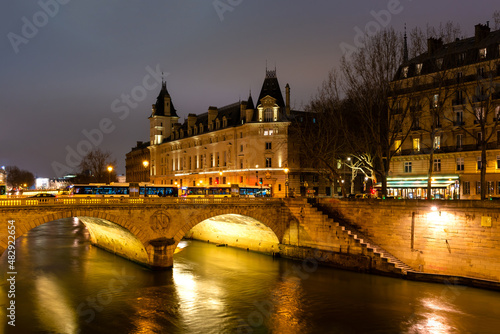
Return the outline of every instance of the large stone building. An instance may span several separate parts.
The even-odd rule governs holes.
[[[298,147],[290,133],[290,125],[298,119],[302,119],[303,111],[290,110],[290,86],[286,85],[284,99],[275,71],[266,70],[266,76],[256,104],[250,94],[248,101],[241,101],[219,108],[211,106],[207,112],[198,115],[189,114],[183,123],[179,123],[179,116],[164,82],[162,88],[152,109],[150,120],[150,181],[156,185],[203,186],[237,184],[241,186],[271,186],[273,196],[295,196],[311,194],[322,195],[331,195],[332,191],[329,184],[322,180],[312,168],[302,168]],[[126,164],[132,170],[134,166]]]
[[[486,181],[483,186],[486,191],[486,196],[500,196],[500,111],[500,31],[490,31],[489,25],[475,25],[475,36],[445,44],[440,39],[428,39],[428,51],[402,64],[393,83],[399,92],[388,104],[394,107],[392,115],[392,125],[401,125],[398,136],[393,148],[395,154],[391,161],[391,172],[388,181],[389,195],[411,198],[427,198],[427,176],[432,175],[432,198],[443,198],[479,199],[481,194],[481,166],[485,163]],[[482,155],[484,146],[486,155]]]

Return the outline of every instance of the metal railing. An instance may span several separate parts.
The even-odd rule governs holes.
[[[282,199],[278,198],[252,198],[234,197],[216,198],[212,197],[196,198],[158,198],[154,197],[142,198],[114,197],[82,197],[78,198],[72,197],[60,197],[58,198],[14,198],[0,199],[0,207],[33,206],[59,206],[57,207],[84,205],[137,205],[160,204],[190,204],[194,205],[205,204],[279,204]]]

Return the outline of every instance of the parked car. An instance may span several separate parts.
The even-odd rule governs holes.
[[[52,194],[46,193],[38,193],[38,194],[28,197],[29,198],[36,198],[40,199],[45,198],[54,198],[58,197]]]

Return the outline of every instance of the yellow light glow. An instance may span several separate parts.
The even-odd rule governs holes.
[[[286,166],[284,169],[284,173],[287,174],[288,174],[289,170]]]
[[[146,169],[149,165],[149,161],[145,160],[143,161],[143,165]]]
[[[113,168],[112,166],[108,166],[107,168],[108,172],[110,172],[114,169]]]

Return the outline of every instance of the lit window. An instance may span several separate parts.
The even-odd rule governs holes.
[[[420,151],[420,138],[413,138],[413,150],[416,151]]]
[[[435,136],[434,139],[434,148],[435,150],[439,150],[440,148],[440,136]]]
[[[404,162],[404,172],[407,173],[411,173],[412,171],[412,162]]]
[[[487,55],[487,48],[481,48],[483,49],[479,49],[479,56],[480,60],[486,59]]]
[[[462,157],[460,157],[456,159],[457,169],[456,167],[457,171],[464,171],[464,158]]]
[[[407,78],[408,76],[408,68],[409,70],[408,66],[404,67],[403,66],[402,73],[403,78]]]
[[[432,100],[432,108],[437,108],[439,105],[439,94],[434,94]]]
[[[272,166],[272,159],[270,158],[266,158],[266,168],[271,168]]]
[[[395,140],[394,144],[394,148],[396,153],[401,153],[401,140]]]
[[[421,63],[420,63],[416,65],[416,74],[419,75],[421,74],[423,64]]]

